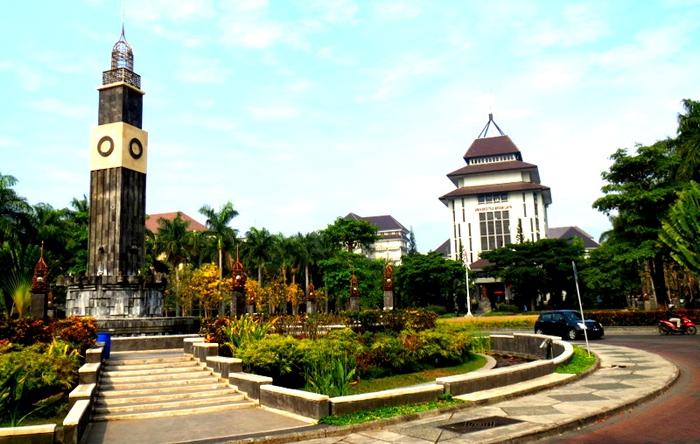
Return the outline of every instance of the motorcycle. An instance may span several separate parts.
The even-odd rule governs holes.
[[[694,335],[697,333],[697,329],[695,323],[690,319],[686,316],[679,316],[680,320],[681,318],[680,328],[677,327],[675,322],[672,322],[668,320],[660,320],[658,326],[659,334],[663,334],[667,335],[672,334],[684,334]]]

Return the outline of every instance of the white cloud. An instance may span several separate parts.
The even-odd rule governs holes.
[[[54,98],[48,98],[40,100],[29,102],[30,109],[66,118],[83,119],[87,118],[92,114],[93,110],[87,106],[68,103]]]
[[[295,107],[283,104],[275,104],[277,105],[257,106],[251,107],[249,110],[253,118],[257,120],[285,120],[298,117],[300,113],[299,109]]]
[[[14,62],[15,61],[0,60],[0,71],[6,71],[13,72],[15,75],[18,83],[23,90],[31,92],[37,91],[48,83],[40,73],[40,71],[31,67],[27,64]]]
[[[369,94],[358,97],[357,100],[361,102],[366,102],[383,101],[401,94],[403,91],[413,79],[431,75],[440,72],[442,68],[442,63],[437,59],[420,57],[422,56],[412,55],[404,58],[394,66],[380,72],[380,78],[379,85]]]
[[[215,13],[212,0],[180,0],[176,1],[164,0],[126,0],[124,7],[128,20],[151,22],[158,21],[163,19],[176,22],[184,22],[193,20],[206,19],[212,18]]]
[[[273,46],[280,41],[285,36],[281,25],[273,23],[257,22],[248,22],[235,21],[222,24],[222,31],[221,40],[224,44],[252,49],[264,49]]]
[[[318,56],[322,59],[329,61],[335,64],[342,65],[352,65],[356,63],[353,57],[348,55],[341,55],[337,54],[333,48],[329,47],[323,47],[318,50]]]
[[[306,91],[310,89],[313,85],[311,81],[304,79],[300,80],[299,80],[292,83],[287,87],[288,91],[295,93],[301,93]]]
[[[422,12],[422,8],[417,3],[413,2],[397,1],[393,0],[391,1],[385,1],[374,5],[375,12],[380,19],[389,20],[406,20],[418,17]]]
[[[180,58],[179,63],[180,67],[176,76],[183,82],[197,84],[220,84],[224,83],[230,74],[230,69],[224,68],[220,60],[208,58],[187,56]]]
[[[357,5],[351,0],[313,0],[308,3],[308,5],[312,11],[312,15],[320,16],[322,20],[333,24],[344,23],[356,23],[356,15],[358,11]]]

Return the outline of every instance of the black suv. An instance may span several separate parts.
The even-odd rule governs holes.
[[[582,321],[579,312],[572,310],[554,310],[552,311],[542,311],[536,321],[534,331],[538,334],[543,334],[559,336],[565,339],[574,340],[579,337],[583,337],[584,324],[589,338],[601,338],[604,334],[604,329],[597,321],[589,320]]]

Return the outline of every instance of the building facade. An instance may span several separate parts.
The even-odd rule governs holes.
[[[390,261],[395,264],[400,264],[402,256],[408,253],[409,234],[409,230],[405,227],[392,216],[388,215],[361,217],[354,213],[350,213],[344,218],[356,220],[364,220],[377,227],[377,231],[378,239],[367,252],[359,247],[354,253],[363,254],[372,259],[385,259]]]
[[[448,174],[456,189],[439,198],[448,208],[450,229],[449,252],[451,258],[471,264],[479,260],[481,253],[521,241],[536,241],[547,236],[547,208],[552,202],[549,188],[541,184],[537,166],[523,161],[521,152],[508,136],[502,133],[493,120],[493,116],[489,114],[489,121],[479,137],[475,139],[463,157],[466,165]],[[500,136],[486,137],[489,127],[493,123],[498,129]],[[442,250],[449,250],[442,245]]]

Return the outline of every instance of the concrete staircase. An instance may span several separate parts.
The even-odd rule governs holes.
[[[243,395],[225,381],[218,378],[180,350],[143,353],[115,353],[107,360],[98,385],[98,394],[93,414],[92,421],[103,421],[151,418],[213,412],[257,406],[256,402],[245,399]]]

